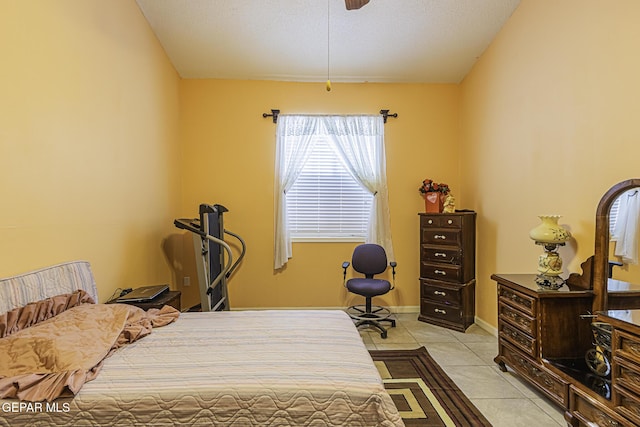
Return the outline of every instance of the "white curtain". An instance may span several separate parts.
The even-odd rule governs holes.
[[[331,116],[325,117],[325,125],[336,153],[354,179],[374,196],[368,223],[366,243],[376,243],[384,247],[390,262],[395,260],[391,236],[387,181],[386,176],[386,161],[384,141],[384,123],[382,115],[374,116]]]
[[[275,231],[274,254],[274,265],[276,269],[283,267],[292,255],[292,247],[286,212],[286,193],[293,185],[313,148],[314,137],[317,133],[320,122],[313,120],[309,120],[304,116],[297,116],[279,115],[278,120],[276,134],[275,194]],[[291,150],[286,150],[285,139],[294,138]]]
[[[638,264],[638,234],[640,215],[640,197],[637,190],[630,190],[620,196],[620,199],[616,221],[612,235],[611,240],[616,241],[614,255],[620,257],[623,263],[628,264]]]
[[[374,196],[368,224],[366,243],[376,243],[384,247],[390,261],[395,261],[391,235],[386,176],[386,162],[384,142],[384,123],[381,115],[352,116],[306,116],[280,115],[278,119],[277,131],[275,199],[276,214],[275,235],[274,266],[278,269],[285,265],[292,254],[292,247],[286,217],[286,191],[291,188],[313,147],[313,136],[328,136],[336,153],[355,180]],[[285,152],[285,138],[296,138],[296,148],[288,158]]]

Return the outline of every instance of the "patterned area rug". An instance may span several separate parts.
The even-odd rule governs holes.
[[[401,415],[406,426],[470,426],[475,427],[491,425],[488,421],[445,373],[442,369],[431,357],[425,347],[414,350],[371,350],[370,353],[383,379],[385,386],[395,403]]]

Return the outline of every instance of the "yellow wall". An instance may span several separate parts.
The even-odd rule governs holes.
[[[640,129],[638,118],[640,103],[640,58],[637,54],[640,37],[640,2],[633,0],[606,2],[595,0],[524,0],[461,86],[461,111],[462,195],[468,207],[478,210],[478,258],[477,315],[491,324],[496,325],[495,283],[488,277],[493,273],[535,273],[536,261],[541,249],[529,240],[528,231],[540,222],[536,215],[551,213],[563,214],[561,221],[574,233],[575,241],[561,249],[567,271],[579,271],[579,264],[594,252],[595,209],[600,198],[610,186],[625,179],[639,177]]]
[[[105,300],[117,287],[135,287],[143,284],[167,282],[172,275],[163,247],[163,240],[172,229],[172,222],[179,204],[178,77],[134,1],[126,0],[58,0],[54,1],[0,0],[0,37],[2,41],[0,78],[0,278],[68,260],[85,259],[93,265],[101,301]]]
[[[276,124],[261,115],[273,108],[288,113],[376,114],[383,108],[399,114],[397,119],[390,118],[385,127],[392,232],[398,268],[397,289],[381,302],[395,306],[415,306],[419,305],[418,270],[418,212],[424,212],[424,204],[418,193],[418,185],[428,177],[451,184],[454,193],[459,193],[459,89],[457,85],[393,84],[333,84],[332,92],[326,93],[323,83],[303,83],[218,80],[183,80],[180,87],[183,184],[182,216],[196,217],[199,203],[220,203],[230,210],[225,216],[225,228],[242,235],[248,246],[246,258],[229,284],[232,307],[337,307],[352,302],[342,287],[342,261],[349,260],[354,244],[322,243],[293,243],[293,257],[283,271],[273,272],[273,191]],[[176,261],[179,284],[183,275],[195,275],[190,266],[194,262],[185,255],[185,260]],[[198,303],[196,289],[181,287],[186,305]],[[186,253],[191,249],[191,239],[185,239]]]
[[[533,272],[540,249],[529,240],[528,231],[538,223],[537,214],[560,213],[576,240],[561,250],[568,271],[578,271],[580,262],[593,253],[594,209],[603,192],[616,182],[638,176],[640,59],[635,53],[640,35],[640,3],[635,0],[524,0],[461,85],[397,84],[336,84],[329,94],[323,84],[221,80],[180,80],[133,0],[58,0],[54,2],[0,0],[0,38],[4,40],[0,73],[0,260],[0,277],[72,259],[89,259],[96,275],[102,301],[117,287],[172,281],[185,292],[184,307],[197,303],[191,239],[171,225],[175,216],[195,217],[199,203],[221,203],[230,209],[224,225],[246,238],[249,253],[230,283],[232,307],[334,307],[352,302],[341,288],[341,262],[349,258],[354,244],[294,244],[294,257],[282,272],[273,272],[273,176],[275,125],[261,114],[277,107],[284,113],[376,113],[384,107],[400,115],[385,125],[392,226],[398,269],[397,290],[382,302],[396,306],[418,306],[418,216],[424,208],[416,187],[426,177],[450,183],[460,206],[478,211],[477,316],[496,325],[495,285],[488,277],[495,272]],[[194,286],[182,287],[184,275],[190,275]]]

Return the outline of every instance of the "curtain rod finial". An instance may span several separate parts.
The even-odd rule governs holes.
[[[278,109],[271,109],[271,114],[265,113],[263,113],[263,118],[269,117],[273,117],[273,123],[277,123],[277,119],[280,112],[280,110]]]
[[[398,114],[397,113],[389,114],[390,109],[389,111],[388,109],[386,110],[380,110],[380,114],[382,114],[384,123],[388,122],[387,121],[387,118],[390,117],[397,118],[398,116]]]

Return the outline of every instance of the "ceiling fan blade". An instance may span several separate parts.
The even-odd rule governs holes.
[[[346,8],[348,10],[353,10],[358,9],[370,2],[368,1],[370,0],[345,0]]]

